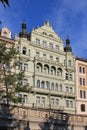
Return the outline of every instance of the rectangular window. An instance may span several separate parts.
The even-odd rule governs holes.
[[[24,64],[24,71],[28,71],[28,64]]]
[[[41,104],[44,105],[45,105],[45,97],[41,97]]]
[[[59,62],[59,57],[56,57],[56,62]]]
[[[66,75],[65,79],[68,80],[68,73],[66,73]]]
[[[45,41],[43,41],[43,46],[46,47],[47,47],[47,42]]]
[[[83,91],[83,97],[85,100],[86,96],[86,91]]]
[[[46,58],[46,54],[43,54],[43,57]]]
[[[59,99],[56,99],[55,102],[56,105],[59,105]]]
[[[80,98],[82,98],[86,99],[86,91],[80,90]]]
[[[28,54],[30,57],[31,53],[30,55],[30,50],[28,50]]]
[[[63,88],[62,84],[60,84],[60,90],[62,93]]]
[[[82,98],[82,90],[80,90],[80,98]]]
[[[40,45],[40,39],[37,39],[36,37],[36,44],[39,45]]]
[[[83,73],[85,73],[85,68],[83,66]]]
[[[19,62],[18,70],[19,68],[19,70],[23,70],[23,63],[21,62]]]
[[[66,87],[66,92],[69,92],[69,87]]]
[[[78,79],[80,80],[80,85],[82,85],[82,78]]]
[[[73,93],[73,90],[71,86],[70,89],[70,93]]]
[[[70,107],[73,108],[73,101],[70,101]]]
[[[39,104],[40,104],[40,97],[38,96],[36,96],[36,103]]]
[[[66,66],[66,60],[64,60],[64,66]]]
[[[53,49],[53,44],[51,43],[49,43],[49,48],[52,49]]]
[[[83,79],[83,86],[85,86],[85,79]]]
[[[54,98],[51,98],[51,104],[54,105]]]
[[[72,81],[72,74],[69,74],[69,80]]]
[[[50,56],[50,60],[53,61],[53,56]]]
[[[36,56],[39,57],[40,55],[40,53],[38,52],[36,52]]]
[[[23,85],[27,85],[28,83],[28,79],[23,79]]]
[[[66,100],[66,107],[69,107],[69,100]]]
[[[81,65],[79,68],[79,71],[81,74],[82,70]]]
[[[59,45],[56,45],[56,51],[59,51]]]
[[[28,102],[28,96],[27,95],[23,95],[23,102],[26,103]]]

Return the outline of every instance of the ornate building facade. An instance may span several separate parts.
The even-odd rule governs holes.
[[[15,36],[15,44],[20,57],[20,61],[19,66],[16,71],[23,70],[25,71],[25,77],[23,83],[24,84],[28,84],[31,89],[31,90],[28,94],[24,93],[20,94],[23,98],[23,102],[25,106],[29,106],[32,108],[39,108],[52,110],[56,110],[63,111],[67,113],[74,113],[75,115],[76,105],[75,98],[76,98],[75,69],[75,57],[73,53],[72,54],[72,49],[70,45],[70,41],[67,37],[65,49],[64,47],[64,43],[60,37],[56,34],[49,22],[50,21],[46,21],[42,26],[32,30],[29,35],[26,31],[26,25],[25,21],[22,25],[22,30],[19,35],[20,36]]]
[[[14,40],[11,39],[11,32],[6,27],[1,30],[0,33],[0,42],[4,42],[8,44],[6,45],[14,44],[16,49],[18,53],[18,58],[20,58],[20,61],[18,66],[16,69],[17,72],[20,72],[20,70],[24,70],[25,74],[25,76],[23,80],[23,85],[28,85],[30,91],[26,93],[22,92],[17,95],[22,97],[22,103],[20,104],[16,104],[14,105],[10,104],[10,108],[11,112],[10,110],[7,116],[5,113],[6,109],[6,105],[1,104],[0,107],[0,129],[5,130],[9,129],[12,130],[20,130],[18,129],[25,130],[25,129],[32,130],[50,130],[48,129],[55,130],[82,130],[87,129],[87,113],[86,109],[87,105],[86,95],[87,65],[87,61],[80,58],[76,58],[72,51],[72,49],[70,45],[70,40],[68,37],[66,40],[65,47],[63,41],[56,33],[53,29],[49,22],[50,21],[46,21],[42,26],[32,30],[29,35],[26,31],[26,24],[24,21],[22,24],[22,31],[19,33],[19,37],[15,35]],[[2,95],[3,89],[1,83],[0,86],[0,95]],[[1,98],[0,103],[2,102]],[[4,99],[3,101],[5,103]],[[3,109],[3,114],[2,112]]]

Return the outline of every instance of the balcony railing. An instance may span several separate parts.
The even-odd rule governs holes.
[[[36,87],[32,90],[38,93],[49,94],[47,95],[51,94],[49,95],[54,95],[58,96],[56,95],[63,97],[70,97],[75,98],[76,96],[76,94],[74,93],[68,93],[64,91],[54,90],[43,88],[38,88]]]

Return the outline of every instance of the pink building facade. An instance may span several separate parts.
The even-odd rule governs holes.
[[[87,60],[80,58],[76,58],[76,93],[77,91],[76,98],[76,114],[87,115]]]

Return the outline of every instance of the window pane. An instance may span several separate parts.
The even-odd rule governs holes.
[[[27,71],[28,71],[28,64],[24,64],[24,70]]]
[[[26,103],[27,103],[28,99],[27,95],[23,95],[23,102]]]
[[[83,79],[83,86],[85,86],[85,79]]]
[[[65,79],[68,80],[68,73],[66,73],[66,75]]]
[[[37,80],[37,88],[40,88],[40,80]]]
[[[86,98],[86,91],[83,91],[83,98]]]
[[[82,78],[80,78],[80,85],[82,85]]]
[[[49,43],[49,48],[52,49],[53,49],[53,44],[51,43]]]
[[[40,40],[38,39],[36,39],[36,44],[39,45],[40,45]]]
[[[81,111],[85,112],[85,105],[83,104],[81,104]]]
[[[47,42],[45,41],[43,41],[43,46],[46,47],[47,47]]]
[[[23,47],[23,54],[26,54],[26,47]]]
[[[69,107],[69,102],[70,101],[66,100],[66,107]]]
[[[80,98],[82,98],[82,90],[80,90]]]
[[[56,45],[56,51],[59,51],[59,45]]]
[[[41,97],[41,102],[44,106],[45,104],[45,97]]]
[[[36,103],[39,104],[40,104],[40,97],[38,95],[36,98]]]

